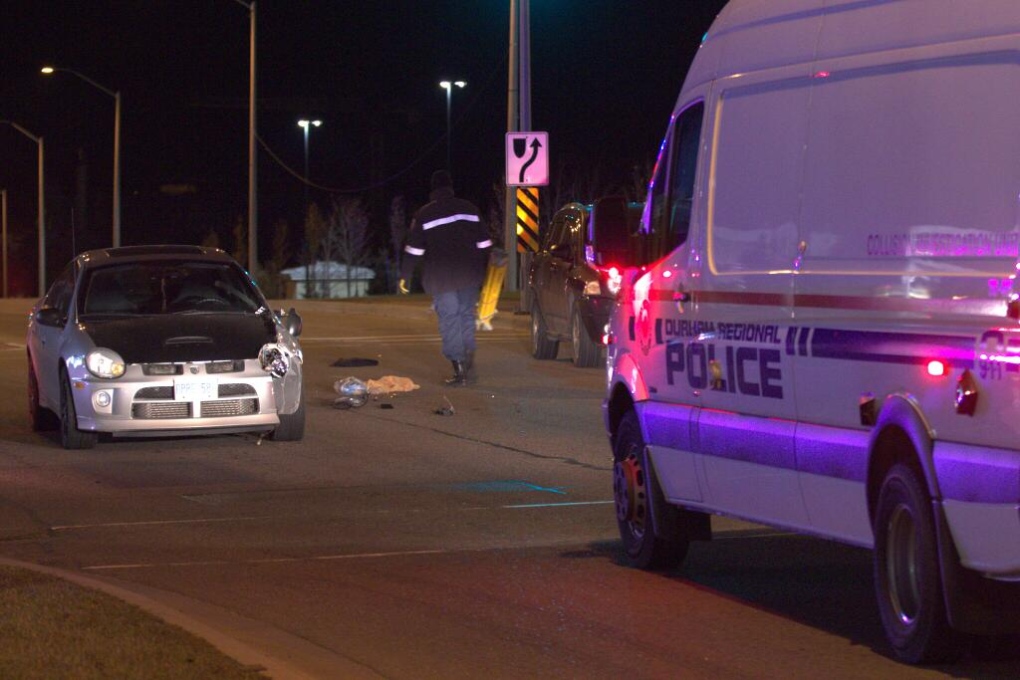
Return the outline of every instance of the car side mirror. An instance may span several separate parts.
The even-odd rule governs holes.
[[[37,322],[42,325],[54,327],[60,327],[65,325],[67,318],[61,309],[52,307],[46,307],[37,311],[35,317]]]
[[[301,318],[294,307],[291,307],[290,309],[284,317],[284,324],[291,336],[298,337],[301,333],[303,329],[303,323]]]

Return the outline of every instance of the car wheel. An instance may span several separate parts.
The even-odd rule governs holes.
[[[278,414],[280,422],[271,434],[271,439],[275,441],[298,441],[302,440],[304,436],[306,416],[305,411],[305,401],[303,392],[302,392],[300,404],[296,410],[291,414]]]
[[[535,359],[544,360],[552,360],[556,358],[558,351],[558,341],[550,338],[548,332],[545,322],[536,304],[533,301],[531,311],[531,326],[532,354]]]
[[[65,369],[61,369],[60,376],[61,387],[60,410],[60,425],[61,443],[65,449],[92,449],[98,441],[98,433],[79,430],[77,426],[77,421],[70,381]]]
[[[900,661],[913,664],[951,661],[959,657],[963,650],[964,636],[950,628],[944,602],[931,504],[926,491],[915,472],[906,465],[896,464],[887,473],[880,490],[875,515],[874,573],[879,612],[888,639]]]
[[[573,348],[573,362],[575,366],[582,368],[590,368],[598,366],[601,353],[601,346],[593,341],[586,330],[579,311],[575,306],[571,319],[571,332]]]
[[[614,441],[614,499],[619,530],[628,560],[636,567],[644,569],[668,569],[679,565],[687,555],[689,541],[681,525],[680,510],[666,503],[654,473],[648,461],[638,419],[634,411],[629,411],[620,422]],[[654,518],[660,527],[671,526],[678,528],[674,536],[656,536]]]
[[[28,401],[31,429],[36,432],[49,431],[56,429],[57,423],[57,419],[54,413],[40,404],[39,389],[38,381],[30,358],[28,361]]]

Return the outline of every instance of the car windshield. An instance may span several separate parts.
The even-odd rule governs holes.
[[[98,268],[88,273],[82,284],[79,300],[79,313],[83,316],[108,315],[148,315],[194,313],[254,313],[262,304],[256,291],[238,268],[223,263],[154,261],[126,263]]]

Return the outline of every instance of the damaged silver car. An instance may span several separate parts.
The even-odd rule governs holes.
[[[102,432],[116,437],[265,432],[276,440],[301,440],[305,431],[305,407],[302,384],[301,320],[294,310],[276,315],[245,271],[222,250],[195,246],[133,246],[84,252],[71,261],[32,310],[27,331],[29,413],[34,431],[59,428],[62,446],[69,449],[93,448]]]

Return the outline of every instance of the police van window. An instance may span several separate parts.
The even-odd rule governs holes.
[[[671,177],[669,234],[673,247],[685,241],[689,230],[702,125],[704,104],[699,102],[682,113],[677,123],[676,146],[674,150]]]
[[[642,222],[647,225],[646,242],[642,250],[641,259],[645,262],[651,262],[666,255],[686,239],[689,228],[695,176],[704,108],[704,104],[700,102],[685,110],[676,120],[663,145],[656,163]]]

